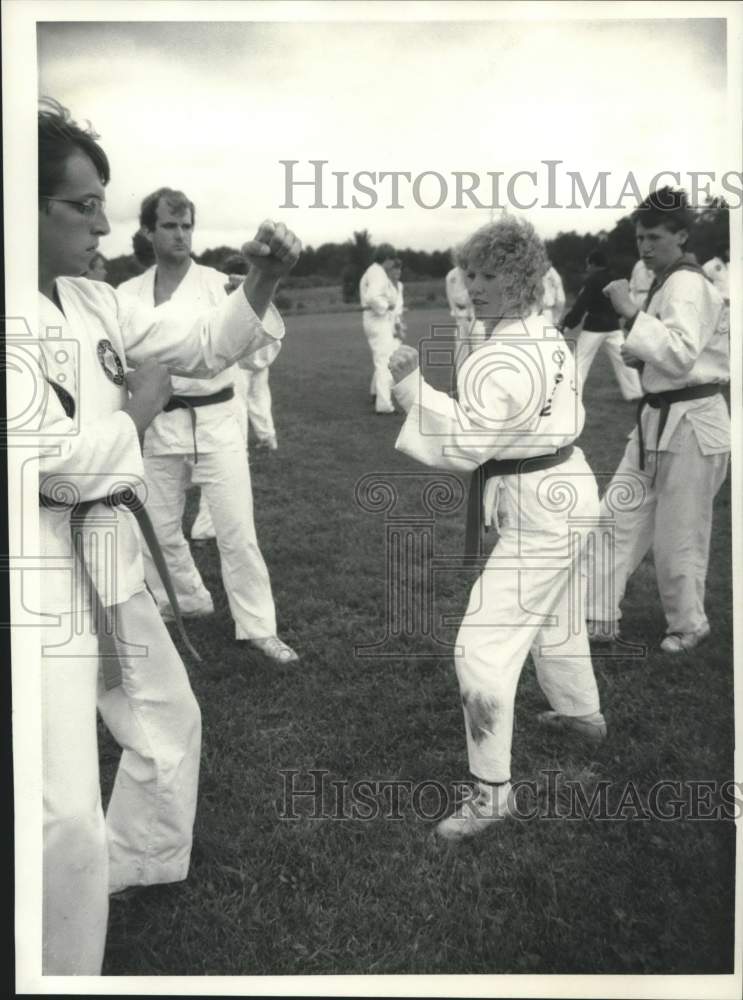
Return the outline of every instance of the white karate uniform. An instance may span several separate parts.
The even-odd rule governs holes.
[[[211,597],[203,583],[181,527],[188,485],[200,485],[215,524],[224,586],[239,640],[276,635],[276,617],[269,576],[256,536],[249,465],[246,456],[245,413],[242,402],[233,400],[202,406],[196,410],[196,439],[199,460],[195,460],[193,432],[189,412],[183,409],[159,414],[148,428],[144,444],[145,470],[149,492],[148,510],[165,557],[182,611],[196,611],[211,607]],[[193,262],[170,299],[158,307],[179,314],[184,325],[190,316],[227,299],[224,274]],[[234,385],[235,374],[232,368],[208,385],[194,379],[173,379],[174,395],[201,395]],[[150,307],[154,306],[155,267],[121,285],[119,291]],[[163,608],[169,601],[150,556],[145,552],[145,576],[158,605]],[[265,369],[279,349],[278,341],[268,349],[250,356],[244,364]],[[244,295],[239,289],[233,296]]]
[[[374,368],[371,391],[376,395],[375,410],[379,413],[395,412],[391,397],[392,378],[388,367],[389,359],[398,345],[394,336],[395,326],[395,312],[398,307],[399,292],[380,264],[374,263],[365,272],[360,281],[360,299],[363,310],[363,329],[368,341],[372,356]]]
[[[509,779],[515,693],[526,655],[531,651],[540,684],[551,706],[562,715],[588,715],[600,709],[583,617],[584,576],[582,543],[598,513],[597,482],[578,447],[570,457],[559,467],[489,480],[485,495],[486,517],[499,523],[499,539],[471,595],[456,641],[455,663],[463,702],[470,771],[479,779],[496,783]],[[490,458],[502,459],[546,455],[572,443],[582,431],[584,412],[576,391],[572,354],[560,335],[545,338],[543,317],[533,313],[523,321],[503,320],[486,343],[467,358],[458,372],[458,401],[431,388],[415,370],[395,387],[395,395],[408,413],[395,447],[426,465],[468,473]]]
[[[635,264],[631,273],[629,284],[629,289],[630,295],[634,303],[641,309],[644,307],[646,298],[654,279],[654,272],[647,267],[641,258]]]
[[[588,617],[597,621],[618,621],[627,582],[652,544],[659,590],[669,632],[692,632],[707,624],[704,597],[714,498],[725,478],[730,447],[730,421],[724,398],[719,394],[710,397],[672,403],[662,437],[656,447],[660,410],[645,406],[642,418],[646,470],[640,470],[637,428],[632,431],[625,454],[603,498],[601,508],[603,527],[613,533],[612,558],[604,557],[590,568]],[[701,274],[683,269],[672,273],[653,296],[647,311],[638,313],[625,343],[644,363],[642,386],[646,393],[657,393],[689,386],[729,382],[729,331],[724,323],[723,301],[714,287]]]
[[[148,310],[117,294],[108,284],[62,277],[55,283],[64,312],[40,295],[39,340],[35,358],[41,372],[75,408],[69,416],[55,392],[39,379],[46,392],[38,417],[39,481],[27,485],[67,505],[39,511],[40,552],[48,565],[41,579],[42,614],[48,617],[42,635],[44,848],[43,967],[44,974],[99,974],[105,945],[109,890],[185,879],[188,871],[200,756],[200,714],[183,665],[145,587],[137,524],[130,512],[97,503],[89,512],[82,531],[87,566],[103,606],[117,605],[117,643],[122,662],[122,685],[105,692],[99,678],[99,644],[91,629],[91,602],[85,589],[78,593],[79,576],[71,542],[70,510],[73,503],[104,498],[129,486],[144,498],[144,468],[136,427],[122,407],[126,402],[125,371],[156,358],[176,374],[192,373],[206,378],[225,369],[244,354],[274,342],[242,295],[185,325],[168,310]],[[105,821],[101,810],[96,733],[96,704],[113,735],[124,749]],[[279,320],[272,326],[277,338],[284,334]]]
[[[244,371],[245,379],[245,403],[249,424],[252,428],[258,441],[262,443],[267,443],[276,440],[276,432],[272,414],[272,400],[269,382],[269,367],[254,371]]]
[[[543,279],[543,298],[541,314],[549,325],[557,326],[561,320],[565,305],[566,299],[562,281],[559,274],[554,267],[550,266]]]

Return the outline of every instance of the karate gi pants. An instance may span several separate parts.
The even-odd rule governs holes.
[[[276,616],[268,571],[259,547],[254,524],[252,492],[249,465],[245,452],[226,451],[200,454],[196,464],[191,455],[149,456],[144,459],[148,493],[147,508],[167,564],[175,591],[183,612],[197,610],[210,603],[210,596],[204,585],[183,532],[182,523],[187,488],[192,483],[200,486],[207,500],[215,527],[224,587],[236,628],[236,638],[243,640],[276,635]],[[167,595],[150,556],[144,547],[145,578],[159,606],[168,603]]]
[[[99,677],[98,637],[92,633],[90,611],[81,615],[82,634],[72,634],[72,614],[60,615],[60,624],[44,629],[42,659],[43,802],[44,824],[43,897],[43,973],[47,975],[99,975],[102,963],[106,936],[109,893],[134,885],[149,885],[184,880],[188,873],[197,796],[201,737],[201,716],[183,664],[149,594],[143,591],[117,607],[117,632],[122,669],[122,684],[106,692]],[[95,706],[123,751],[105,820],[101,803]],[[146,648],[136,651],[125,642]]]
[[[692,632],[709,623],[703,607],[712,525],[714,499],[726,476],[728,453],[703,455],[689,419],[682,419],[670,440],[675,452],[646,450],[645,471],[640,471],[638,443],[634,437],[629,440],[624,456],[601,502],[602,534],[608,533],[611,543],[597,543],[589,571],[588,619],[599,621],[618,621],[622,615],[620,608],[629,579],[652,545],[659,593],[669,632]]]
[[[374,369],[371,386],[371,392],[376,395],[375,408],[377,413],[395,412],[391,397],[393,379],[388,367],[389,361],[399,343],[394,337],[392,324],[384,317],[380,318],[364,316],[364,331],[367,337],[372,357]]]
[[[576,342],[575,357],[576,376],[579,392],[582,394],[592,364],[599,349],[603,346],[610,360],[621,394],[625,400],[638,400],[643,394],[639,375],[636,370],[624,364],[620,351],[624,338],[621,330],[602,333],[583,330],[579,335]]]
[[[516,689],[527,654],[532,653],[538,681],[552,709],[564,715],[579,716],[597,712],[600,706],[585,626],[585,540],[591,526],[585,523],[598,518],[598,500],[595,481],[581,454],[569,459],[570,471],[586,470],[569,479],[562,469],[509,478],[509,490],[518,490],[518,500],[512,495],[498,541],[473,589],[456,641],[455,664],[463,706],[469,767],[472,776],[488,782],[504,782],[511,778],[511,750]],[[560,472],[558,484],[567,482],[577,498],[570,515],[579,518],[571,527],[565,511],[549,511],[546,492],[538,494],[533,485],[540,477]],[[521,479],[521,489],[512,483]]]

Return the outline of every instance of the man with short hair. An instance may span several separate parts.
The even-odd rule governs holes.
[[[387,414],[396,412],[391,397],[392,378],[388,368],[389,359],[394,352],[398,342],[395,338],[395,314],[398,307],[399,294],[390,276],[390,272],[395,266],[396,255],[391,245],[383,243],[375,252],[375,260],[365,272],[360,281],[360,300],[363,312],[363,329],[368,341],[373,360],[374,370],[370,392],[375,398],[375,413]]]
[[[34,349],[42,401],[38,415],[40,545],[45,567],[41,580],[43,626],[41,676],[44,834],[42,968],[45,975],[99,975],[105,946],[109,891],[186,879],[189,867],[200,758],[200,714],[182,662],[146,588],[135,515],[147,527],[141,503],[145,495],[140,439],[171,396],[170,375],[210,378],[225,367],[284,336],[282,323],[270,304],[280,277],[295,264],[301,244],[282,224],[265,223],[243,251],[255,264],[241,291],[215,309],[202,308],[186,325],[170,312],[147,309],[117,294],[109,284],[83,279],[101,237],[111,231],[105,214],[105,189],[110,177],[108,160],[95,135],[78,127],[59,104],[47,100],[38,115],[39,340]],[[98,774],[96,708],[124,751],[104,821]]]
[[[730,447],[730,421],[722,390],[729,381],[729,337],[721,295],[685,251],[692,219],[684,192],[665,187],[647,197],[633,214],[640,256],[655,275],[647,306],[640,309],[631,298],[627,280],[610,282],[605,290],[615,310],[627,321],[628,333],[622,352],[625,361],[639,367],[644,397],[625,454],[602,502],[602,514],[614,530],[613,559],[597,565],[589,583],[588,616],[594,639],[607,641],[617,637],[621,603],[628,580],[652,544],[660,596],[668,627],[659,648],[670,655],[690,651],[711,634],[703,604],[715,496],[725,478]],[[614,510],[612,497],[623,498]]]
[[[174,378],[174,396],[148,429],[143,447],[150,515],[165,556],[183,614],[196,617],[214,613],[211,595],[204,585],[181,527],[187,487],[193,483],[202,486],[215,526],[224,584],[238,640],[247,640],[271,660],[283,664],[298,661],[297,653],[277,636],[276,616],[269,575],[258,544],[254,523],[251,481],[246,451],[244,410],[234,399],[235,366],[231,366],[205,386],[199,379]],[[181,192],[162,187],[143,199],[140,215],[141,229],[154,249],[155,265],[118,287],[121,294],[135,297],[145,306],[163,308],[181,317],[185,328],[192,315],[226,300],[225,275],[190,259],[195,210],[192,202]],[[148,584],[166,620],[174,614],[152,559],[145,555],[145,571]],[[277,342],[261,352],[254,352],[244,363],[256,371],[269,365],[281,347]]]

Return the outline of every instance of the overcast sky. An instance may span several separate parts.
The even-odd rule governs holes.
[[[374,241],[429,249],[450,247],[490,216],[488,210],[455,209],[452,171],[472,171],[487,183],[487,171],[541,170],[536,191],[528,181],[518,188],[520,199],[548,198],[543,160],[563,160],[561,171],[582,171],[591,188],[596,171],[611,170],[609,190],[618,193],[629,170],[644,184],[659,170],[724,172],[741,168],[727,161],[725,26],[721,20],[500,21],[435,23],[51,23],[39,25],[39,88],[94,125],[110,158],[113,174],[108,196],[112,233],[101,246],[109,257],[129,251],[141,197],[162,184],[183,188],[197,205],[196,252],[219,244],[240,245],[264,216],[284,219],[309,244],[346,240],[354,230],[369,228]],[[308,189],[298,189],[296,209],[283,209],[286,176],[279,160],[299,160],[298,176],[311,177],[310,159],[328,160],[325,200],[336,202],[330,171],[438,171],[452,183],[445,207],[430,211],[416,206],[409,186],[400,186],[402,209],[310,209]],[[560,229],[595,230],[610,228],[624,212],[618,209],[539,209],[528,214],[543,236],[552,236]],[[381,204],[389,202],[389,187],[378,185]]]

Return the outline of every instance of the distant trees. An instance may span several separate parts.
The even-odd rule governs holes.
[[[546,248],[553,265],[561,275],[566,291],[575,294],[582,284],[585,270],[585,259],[589,252],[600,247],[607,255],[612,269],[618,277],[629,277],[637,257],[634,227],[629,215],[622,218],[609,233],[579,235],[575,232],[561,233],[553,239],[546,241]],[[697,255],[699,262],[703,263],[718,254],[721,246],[729,247],[729,209],[723,198],[716,197],[708,199],[704,206],[694,210],[694,219],[689,236],[688,250]]]
[[[325,243],[315,248],[310,245],[305,248],[291,276],[283,283],[288,286],[342,285],[344,302],[357,301],[359,281],[364,271],[373,260],[375,245],[368,230],[354,231],[352,238],[342,243]],[[586,256],[591,250],[601,247],[606,253],[617,276],[628,277],[637,258],[633,225],[628,215],[620,220],[611,231],[594,234],[580,234],[574,231],[560,233],[553,239],[546,241],[547,250],[553,265],[561,275],[567,292],[576,293],[583,282]],[[703,207],[696,210],[688,247],[702,263],[718,253],[721,245],[729,245],[729,209],[723,198],[710,198]],[[408,282],[426,278],[443,278],[452,266],[449,250],[428,251],[398,248],[397,252],[403,263],[403,281]],[[143,270],[132,255],[123,255],[108,261],[109,280],[115,285]],[[195,258],[198,262],[221,270],[229,257],[238,254],[240,250],[227,246],[220,246],[206,251]]]

